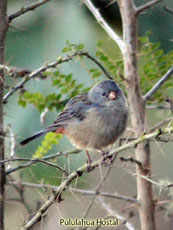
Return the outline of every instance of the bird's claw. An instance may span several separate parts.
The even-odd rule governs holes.
[[[90,172],[94,170],[94,168],[95,167],[91,166],[92,161],[87,161],[89,160],[86,161],[87,165],[87,172]]]

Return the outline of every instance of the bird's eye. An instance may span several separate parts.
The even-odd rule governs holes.
[[[107,94],[104,92],[103,91],[102,96],[105,96]]]

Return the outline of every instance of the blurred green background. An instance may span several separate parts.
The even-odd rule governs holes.
[[[103,41],[103,50],[114,60],[121,58],[120,52],[117,46],[107,35],[95,20],[88,10],[80,0],[55,0],[49,2],[33,11],[26,13],[13,21],[7,35],[6,48],[6,65],[34,70],[48,62],[56,60],[59,55],[62,55],[61,51],[68,40],[72,43],[81,43],[85,44],[85,48],[90,54],[94,55],[96,50],[96,42],[99,40]],[[167,0],[148,10],[139,16],[139,35],[144,36],[147,31],[151,31],[150,39],[154,42],[160,42],[161,46],[165,53],[169,52],[173,46],[173,16],[162,8],[166,5],[173,9],[173,1]],[[25,109],[17,105],[18,92],[9,99],[5,109],[5,124],[12,124],[12,129],[19,141],[44,127],[40,122],[40,112],[30,104]],[[173,156],[171,156],[173,144],[162,144],[154,145],[153,143],[152,159],[154,179],[173,180],[172,164]],[[129,175],[135,169],[129,165],[127,169],[119,170],[118,167],[113,171],[105,185],[104,190],[127,195],[135,195],[136,190],[135,185],[135,179]],[[76,217],[81,217],[80,209],[86,207],[89,198],[79,196],[79,202],[70,194],[65,198],[65,202],[58,207],[51,208],[50,213],[58,212],[55,216],[48,220],[44,229],[48,229],[53,230],[57,229],[57,216]],[[88,77],[88,69],[96,66],[86,59],[80,62],[74,61],[62,65],[61,69],[65,74],[72,73],[77,82],[82,83],[87,87],[93,85],[94,81]],[[33,182],[39,182],[42,180],[47,183],[57,184],[61,181],[57,179],[57,171],[41,165],[27,170],[20,171],[20,178]],[[121,35],[121,21],[119,12],[116,4],[106,4],[104,0],[94,2],[99,7],[101,12],[117,33]],[[7,229],[18,229],[22,222],[21,211],[25,212],[22,207],[14,202],[9,202],[6,209],[7,215]],[[46,95],[55,90],[51,86],[50,79],[44,80],[32,80],[24,86],[32,92],[40,91]],[[95,188],[98,177],[100,181],[100,172],[98,170],[80,180],[78,184],[87,189]],[[162,119],[171,116],[170,111],[160,111],[148,110],[148,121],[151,126]],[[16,151],[19,157],[31,157],[41,140],[40,139]],[[8,15],[29,4],[35,1],[21,0],[8,0]],[[70,168],[75,168],[82,164],[85,160],[85,154],[76,155],[70,156]],[[71,150],[73,148],[67,139],[63,137],[59,144],[51,152]],[[27,193],[31,198],[30,203],[33,208],[40,197],[40,193],[29,190]],[[46,114],[46,124],[50,124],[57,116],[57,112],[53,111]],[[118,201],[113,201],[112,206],[118,210],[122,208],[122,202]],[[96,216],[103,215],[102,211],[97,209],[97,203],[92,215]],[[11,85],[15,85],[19,79],[7,79],[7,83]],[[8,155],[10,148],[10,142],[7,137],[6,154]],[[141,0],[136,0],[136,5],[138,6],[149,1]],[[61,164],[67,163],[67,159],[60,159]],[[14,207],[18,209],[15,216],[13,211]],[[8,196],[12,197],[10,188]],[[138,226],[137,217],[134,224]],[[168,230],[169,223],[165,222]],[[102,75],[101,79],[105,79],[105,75]],[[18,172],[14,175],[18,178]],[[126,152],[127,155],[132,153]],[[92,157],[95,157],[93,153]]]

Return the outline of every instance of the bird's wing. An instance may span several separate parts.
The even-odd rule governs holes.
[[[59,114],[57,118],[53,123],[52,125],[47,128],[57,127],[62,125],[62,126],[67,124],[73,120],[75,119],[80,121],[84,119],[86,114],[86,110],[87,110],[93,106],[93,104],[88,98],[88,94],[86,93],[77,96],[71,99],[67,104],[63,111]]]

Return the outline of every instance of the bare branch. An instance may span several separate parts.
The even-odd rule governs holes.
[[[97,191],[93,190],[95,191],[90,190],[86,190],[74,188],[71,188],[70,186],[69,190],[71,190],[75,192],[82,193],[84,195],[95,195],[107,197],[111,198],[115,198],[115,199],[127,201],[133,203],[137,203],[137,200],[134,198],[129,197],[113,193],[112,195],[112,193],[104,192]]]
[[[104,198],[98,197],[97,199],[101,206],[101,208],[105,209],[110,216],[114,216],[115,217],[122,222],[119,224],[124,224],[128,230],[135,230],[135,229],[123,216],[119,215],[116,211],[111,208],[110,204],[109,204],[106,202],[105,202]]]
[[[150,99],[151,97],[161,86],[171,75],[173,72],[173,65],[167,72],[167,73],[163,75],[163,77],[152,87],[153,88],[149,90],[143,97],[144,100],[146,101]]]
[[[143,168],[142,163],[135,159],[131,157],[127,158],[121,157],[120,158],[121,161],[134,163],[140,167],[142,170]]]
[[[152,1],[147,3],[139,7],[137,7],[135,11],[136,11],[136,15],[137,15],[146,10],[147,9],[151,8],[153,6],[162,1],[163,0],[154,0]]]
[[[13,158],[15,155],[16,142],[16,138],[12,130],[11,125],[8,125],[9,133],[10,133],[11,145],[10,158]],[[8,171],[11,167],[11,162],[10,162],[7,167],[7,169]]]
[[[98,191],[98,192],[94,190],[87,190],[81,189],[70,187],[68,187],[67,190],[72,191],[77,193],[81,193],[83,195],[91,195],[102,196],[115,199],[122,200],[132,203],[137,203],[137,200],[134,198],[121,195],[115,193],[103,192]],[[46,188],[54,190],[57,190],[58,188],[58,186],[54,186],[42,184],[38,184],[26,182],[19,181],[13,180],[9,180],[8,179],[7,184],[12,185],[19,185],[28,187],[33,188],[42,188],[42,189]]]
[[[108,34],[116,43],[119,47],[122,53],[124,53],[125,49],[124,51],[124,43],[123,41],[107,23],[104,19],[100,13],[98,9],[96,9],[92,2],[89,0],[83,0],[84,3],[88,8],[94,16],[95,18],[98,22]]]
[[[40,0],[40,1],[33,3],[30,5],[24,8],[24,7],[22,8],[18,11],[13,14],[11,14],[8,18],[9,23],[14,19],[17,17],[18,17],[30,11],[34,10],[38,7],[44,4],[50,0]]]
[[[33,218],[26,223],[21,229],[22,230],[26,230],[30,228],[36,224],[45,212],[57,199],[67,187],[71,182],[71,181],[80,176],[85,172],[87,171],[87,164],[85,164],[77,169],[77,171],[72,172],[61,184],[54,192],[50,197],[41,207],[36,213]],[[136,140],[132,142],[126,144],[117,148],[117,149],[110,151],[111,152],[107,155],[109,156],[107,157],[112,156],[124,150],[135,146],[140,143],[144,142],[144,141],[155,137],[155,138],[161,135],[162,134],[169,133],[173,133],[173,126],[160,130],[157,130],[154,132],[153,133],[144,135],[140,137]],[[91,163],[91,167],[93,168],[97,167],[102,164],[102,160],[104,160],[102,158],[97,161],[95,161]]]
[[[40,159],[30,159],[28,163],[22,165],[18,165],[16,168],[12,168],[11,170],[11,168],[6,170],[6,175],[7,175],[17,170],[22,169],[28,167],[29,167],[34,164],[38,163],[42,163],[46,165],[54,167],[58,169],[67,175],[69,174],[61,167],[56,164],[52,163],[51,162]]]
[[[164,9],[170,13],[173,14],[173,9],[169,8],[166,6],[164,6]]]
[[[15,168],[11,168],[5,171],[6,175],[8,175],[18,170],[32,166],[32,165],[40,162],[41,163],[47,164],[47,165],[58,168],[61,171],[66,175],[68,174],[64,169],[57,165],[47,161],[47,160],[56,158],[62,156],[66,156],[70,154],[76,154],[80,152],[80,150],[75,150],[77,149],[64,153],[62,152],[59,152],[55,154],[53,154],[43,157],[43,159],[38,159],[22,158],[13,158],[7,159],[3,161],[0,161],[0,164],[5,163],[11,161],[29,161],[25,164],[16,166]]]
[[[9,74],[9,76],[16,78],[17,77],[24,77],[26,75],[31,73],[32,72],[26,69],[22,69],[14,67],[10,67],[5,65],[0,65],[0,70],[3,70]]]
[[[153,127],[151,127],[153,128],[149,131],[152,132],[157,129],[170,122],[173,118],[172,117],[168,117],[170,118],[165,119],[162,121],[158,123]]]
[[[165,105],[146,105],[145,108],[148,109],[161,109],[162,110],[169,109],[169,107]]]
[[[109,79],[113,79],[111,77],[105,69],[95,58],[90,55],[85,51],[76,51],[71,54],[66,56],[67,57],[59,57],[57,61],[50,63],[47,64],[32,72],[28,75],[21,81],[8,92],[3,98],[3,103],[6,103],[8,98],[12,95],[18,90],[24,87],[25,83],[34,78],[38,75],[50,68],[54,68],[60,64],[70,61],[75,57],[78,56],[85,56],[87,57],[96,63],[101,69]],[[8,69],[7,66],[0,65],[0,69],[4,69],[3,68],[6,70]]]

